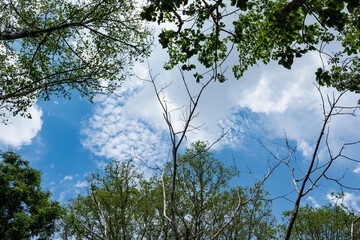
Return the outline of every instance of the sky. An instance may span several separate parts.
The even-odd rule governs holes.
[[[167,58],[166,52],[156,45],[152,54],[146,62],[134,64],[134,75],[124,82],[115,95],[98,95],[92,105],[74,92],[71,101],[53,97],[49,102],[39,101],[29,110],[33,119],[24,119],[18,116],[11,119],[8,125],[0,125],[0,147],[1,151],[14,150],[31,163],[31,167],[42,171],[43,188],[51,191],[54,199],[64,204],[70,198],[84,192],[87,186],[86,178],[97,169],[103,169],[111,159],[123,160],[134,158],[139,170],[149,177],[151,172],[138,158],[142,159],[149,165],[160,165],[169,159],[170,146],[168,129],[163,117],[163,113],[151,83],[149,73],[156,77],[155,81],[159,89],[166,86],[164,95],[160,95],[173,110],[172,117],[174,126],[179,129],[182,125],[181,116],[187,108],[189,101],[179,70],[166,71],[161,69]],[[274,63],[252,67],[239,81],[234,79],[230,71],[227,73],[228,79],[225,83],[211,82],[201,97],[193,125],[200,127],[193,133],[189,133],[181,151],[192,142],[199,140],[215,142],[225,130],[226,135],[214,145],[211,151],[226,164],[234,164],[242,171],[237,183],[243,186],[254,184],[255,178],[260,179],[268,172],[268,160],[275,162],[270,153],[286,156],[287,152],[286,138],[292,148],[297,147],[292,162],[296,158],[298,166],[304,170],[309,164],[323,121],[321,96],[315,84],[315,71],[321,64],[318,54],[308,54],[296,60],[291,70],[287,70]],[[334,156],[343,144],[360,140],[359,132],[360,120],[358,116],[338,115],[331,119],[328,130],[328,144]],[[275,170],[265,184],[265,189],[269,191],[269,198],[277,198],[294,191],[288,167],[282,166]],[[356,188],[360,178],[360,164],[339,158],[329,170],[329,176],[339,178],[346,172],[343,182]],[[317,207],[332,202],[331,193],[342,191],[339,186],[330,181],[322,180],[320,184],[303,199],[302,205],[307,204]],[[343,189],[346,193],[343,204],[360,211],[360,192]],[[282,211],[292,210],[292,203],[280,197],[273,202],[275,216],[279,217]],[[347,92],[340,100],[339,106],[355,106],[360,96]],[[360,159],[360,150],[359,145],[346,146],[343,153],[351,158]],[[184,75],[192,95],[196,95],[200,87],[189,74]],[[327,96],[331,99],[339,95],[336,90],[329,88],[319,88],[327,106]],[[329,158],[326,145],[322,144],[318,155],[320,163],[325,163]],[[293,200],[295,196],[293,192],[285,197]],[[237,60],[229,58],[229,63]]]

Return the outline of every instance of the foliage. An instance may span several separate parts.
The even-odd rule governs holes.
[[[0,2],[0,63],[0,106],[10,111],[15,115],[20,114],[29,116],[26,110],[38,99],[48,100],[52,94],[60,97],[71,98],[71,90],[77,89],[82,96],[86,96],[91,100],[96,92],[113,91],[129,73],[129,66],[140,57],[148,54],[149,41],[148,37],[149,31],[144,28],[138,16],[135,2],[128,0],[92,0],[88,1],[48,0],[22,0],[16,1],[6,0]]]
[[[77,239],[92,239],[96,236],[101,239],[174,239],[174,233],[171,225],[164,215],[164,206],[171,204],[169,197],[170,189],[171,171],[165,170],[163,177],[164,182],[159,180],[160,176],[156,175],[147,180],[135,168],[134,164],[130,161],[120,163],[112,161],[106,168],[104,177],[96,173],[89,180],[90,186],[85,197],[80,195],[69,203],[70,212],[64,219],[64,230],[61,235],[65,239],[71,239],[72,235]],[[178,169],[178,184],[176,195],[177,206],[176,213],[179,220],[179,231],[183,239],[209,239],[228,219],[237,204],[240,197],[246,199],[246,189],[234,187],[229,187],[229,180],[239,174],[235,169],[226,167],[218,160],[213,158],[212,154],[207,151],[205,143],[197,142],[187,149],[183,155],[179,156],[180,167]],[[243,234],[244,239],[251,239],[255,236],[259,239],[273,239],[275,234],[270,229],[275,229],[274,222],[270,209],[270,203],[262,203],[254,200],[250,206],[244,205],[229,228],[221,233],[218,239],[226,239]],[[169,214],[169,209],[165,207],[165,215]],[[257,223],[256,227],[250,224]]]
[[[319,208],[315,208],[311,206],[307,205],[300,208],[295,225],[293,229],[292,239],[320,239],[318,240],[327,239],[335,240],[346,239],[350,239],[351,233],[351,224],[356,218],[356,213],[344,205],[340,203],[335,205],[331,204],[325,205]],[[283,220],[287,221],[291,216],[291,211],[283,212]],[[355,228],[354,239],[359,239],[360,235],[360,231],[359,228]],[[280,226],[284,233],[285,229],[286,231],[287,224]]]
[[[278,239],[276,228],[276,220],[274,216],[272,216],[271,206],[271,202],[267,201],[252,201],[245,207],[240,209],[233,221],[224,231],[222,235],[224,239],[245,239],[249,240],[254,239],[262,240],[269,239]],[[230,201],[228,205],[231,206],[235,205],[238,200],[236,193],[230,193]],[[263,190],[259,190],[261,191],[256,192],[255,199],[260,198],[263,194]]]
[[[190,148],[186,148],[185,153],[178,158],[179,165],[178,169],[176,195],[177,206],[176,211],[179,222],[179,231],[184,239],[211,239],[214,234],[219,230],[233,212],[238,204],[240,196],[242,203],[246,201],[248,197],[246,188],[236,187],[229,187],[230,181],[239,176],[239,171],[232,167],[225,167],[222,162],[214,158],[212,153],[208,151],[205,142],[197,142],[192,144]],[[231,225],[222,232],[219,237],[221,239],[232,239],[232,237],[243,236],[239,239],[250,239],[254,236],[271,238],[270,232],[258,228],[261,224],[269,228],[273,227],[270,220],[273,220],[270,209],[270,204],[254,200],[249,204],[241,207]],[[169,196],[170,190],[170,180],[172,176],[172,172],[166,171],[164,178],[167,188],[166,192]],[[260,199],[261,190],[256,193]],[[250,225],[256,222],[255,219],[257,219],[256,227]],[[167,196],[168,206],[171,198]]]
[[[1,154],[2,160],[0,164],[0,239],[12,239],[17,240],[34,238],[41,239],[47,239],[55,232],[55,221],[61,217],[62,209],[58,202],[50,200],[50,192],[46,191],[42,191],[40,186],[41,180],[41,175],[40,171],[30,168],[29,163],[13,152],[6,152]]]
[[[319,52],[324,59],[328,59],[328,68],[325,63],[316,73],[317,81],[322,85],[333,86],[340,90],[348,90],[356,92],[360,92],[359,70],[360,66],[359,56],[360,44],[360,2],[356,0],[314,0],[310,1],[298,0],[289,1],[283,0],[233,0],[229,2],[214,0],[197,0],[193,1],[183,0],[170,1],[166,0],[152,0],[143,8],[142,17],[147,20],[161,22],[173,22],[178,29],[164,29],[159,36],[159,41],[168,51],[171,60],[164,67],[171,68],[182,63],[182,70],[191,70],[197,67],[190,61],[195,59],[207,68],[213,68],[221,70],[221,66],[235,48],[238,54],[238,61],[232,67],[234,75],[238,80],[249,67],[261,62],[266,64],[273,60],[290,70],[295,58],[301,57],[308,52],[315,51]],[[342,47],[335,53],[326,52],[325,47],[330,44]],[[216,75],[220,81],[224,82],[225,78],[220,71]],[[194,76],[198,82],[202,79],[202,75],[197,72]]]
[[[150,206],[151,190],[148,182],[144,181],[141,176],[136,170],[134,164],[130,161],[120,163],[113,161],[106,167],[104,177],[97,173],[93,174],[88,181],[90,186],[85,197],[80,195],[75,199],[71,200],[69,204],[69,213],[64,219],[64,230],[62,234],[62,239],[69,239],[73,236],[77,239],[92,239],[96,236],[101,239],[132,239],[132,236],[139,236],[144,235],[156,225],[152,222],[154,211]]]

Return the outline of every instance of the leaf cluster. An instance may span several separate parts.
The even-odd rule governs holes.
[[[2,64],[0,68],[0,104],[5,107],[14,114],[28,115],[25,110],[38,99],[49,100],[51,95],[70,99],[72,90],[77,90],[79,94],[91,100],[97,92],[113,92],[129,74],[129,70],[133,62],[149,53],[149,31],[139,18],[134,2],[127,0],[85,1],[44,1],[40,0],[32,1],[23,0],[17,1],[5,1],[0,2],[0,60]]]
[[[332,239],[337,240],[344,239],[350,239],[351,233],[351,223],[355,220],[357,215],[355,211],[347,207],[341,203],[340,204],[331,204],[325,205],[319,208],[315,208],[311,206],[307,205],[300,208],[295,225],[293,229],[292,239]],[[285,222],[289,219],[291,215],[291,211],[287,211],[283,213],[283,219]],[[355,226],[354,239],[358,239],[360,235],[360,231],[358,227]],[[282,232],[286,229],[286,225],[280,225]]]
[[[317,71],[316,78],[321,85],[333,86],[340,90],[347,90],[358,92],[360,87],[359,74],[359,30],[360,2],[355,0],[314,0],[310,1],[296,0],[289,2],[285,0],[233,0],[229,3],[213,0],[178,1],[174,4],[164,7],[165,1],[151,1],[143,8],[142,17],[150,21],[167,22],[172,22],[176,24],[178,30],[163,29],[159,37],[159,41],[168,51],[170,59],[166,64],[164,68],[169,69],[180,64],[183,70],[192,70],[197,67],[190,61],[196,61],[206,68],[216,69],[220,67],[235,48],[239,60],[231,63],[235,78],[240,79],[248,68],[260,62],[267,64],[271,61],[276,61],[289,70],[296,59],[309,52],[316,51],[328,59],[329,69],[322,68]],[[325,46],[331,44],[337,44],[342,45],[336,53],[325,53]],[[194,76],[196,80],[200,82],[202,74],[198,72]],[[218,79],[223,81],[224,77]]]
[[[15,239],[13,240],[29,239],[33,237],[37,237],[37,239],[47,239],[55,232],[55,221],[60,218],[63,211],[58,202],[50,200],[50,192],[41,190],[41,175],[40,171],[30,168],[27,161],[23,160],[20,156],[13,152],[6,152],[1,154],[2,160],[0,164],[0,239]]]

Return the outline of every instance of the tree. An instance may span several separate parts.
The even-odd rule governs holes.
[[[156,83],[156,79],[149,70],[150,80],[145,80],[152,83],[157,98],[162,110],[164,119],[169,130],[171,160],[162,166],[156,165],[149,166],[144,159],[142,159],[133,154],[133,157],[143,162],[149,169],[157,170],[162,172],[161,177],[163,197],[163,214],[165,218],[171,225],[172,229],[173,239],[190,238],[201,238],[201,236],[193,236],[193,229],[186,228],[185,233],[183,226],[184,222],[181,218],[186,219],[179,214],[179,210],[184,206],[178,201],[180,193],[177,191],[178,185],[182,183],[178,181],[181,167],[183,163],[180,159],[179,149],[186,140],[188,134],[196,132],[200,127],[193,124],[193,121],[199,113],[197,108],[202,95],[207,87],[216,79],[218,73],[216,69],[212,69],[206,74],[207,80],[203,80],[199,85],[196,90],[189,88],[185,76],[184,72],[180,70],[181,77],[184,87],[184,91],[187,97],[188,104],[180,108],[174,108],[167,99],[166,94],[166,89],[171,85],[160,86]],[[223,232],[232,222],[236,217],[238,211],[246,205],[253,201],[263,200],[268,192],[260,193],[264,183],[279,165],[278,163],[273,165],[269,164],[268,170],[261,180],[257,180],[248,193],[246,199],[242,198],[240,192],[238,192],[236,205],[229,209],[220,225],[220,219],[216,228],[212,228],[210,233],[208,227],[206,233],[207,238],[214,239],[218,238]],[[226,134],[223,128],[222,133],[218,139],[204,148],[203,152],[209,151],[211,147],[223,138]],[[177,123],[174,119],[175,112],[180,112]],[[201,230],[199,234],[205,234]],[[200,154],[201,150],[196,152]],[[171,179],[165,179],[166,176]]]
[[[275,234],[275,218],[271,215],[270,202],[261,202],[265,190],[259,188],[249,189],[245,187],[230,186],[230,181],[239,176],[240,172],[234,167],[227,167],[220,161],[214,158],[212,153],[207,150],[208,146],[203,142],[194,142],[190,147],[185,149],[185,153],[177,158],[179,164],[177,176],[176,201],[178,204],[175,212],[177,216],[179,232],[181,239],[250,239],[254,237],[258,239],[276,239]],[[172,174],[171,169],[166,169],[163,179],[166,187],[166,199],[169,205],[171,201],[170,195]],[[234,217],[230,222],[232,213]],[[230,223],[224,228],[226,222]]]
[[[318,52],[323,62],[323,66],[316,71],[315,76],[319,84],[336,87],[343,94],[347,91],[360,92],[359,67],[359,60],[358,53],[360,46],[359,42],[360,30],[359,19],[360,5],[359,1],[347,0],[333,0],[329,1],[317,0],[312,1],[296,0],[291,1],[275,0],[235,0],[228,3],[221,0],[200,0],[190,1],[184,0],[170,1],[152,0],[143,8],[142,17],[150,21],[165,22],[171,22],[177,25],[175,29],[164,29],[159,36],[159,40],[163,47],[167,49],[170,60],[165,64],[165,69],[170,69],[180,64],[183,71],[190,71],[196,69],[198,61],[202,67],[193,75],[197,82],[201,82],[205,75],[212,72],[214,80],[226,81],[222,68],[232,52],[238,51],[238,63],[231,57],[231,65],[235,78],[240,79],[246,70],[259,62],[268,63],[274,60],[287,69],[291,69],[295,58],[299,58],[309,52]],[[295,167],[289,163],[294,150],[289,147],[288,142],[289,155],[284,158],[273,155],[281,164],[285,164],[289,168],[297,195],[292,216],[285,239],[289,239],[301,200],[323,178],[338,181],[329,177],[326,172],[337,158],[346,158],[343,153],[345,147],[356,144],[359,142],[345,143],[336,155],[332,152],[327,141],[328,122],[333,115],[345,114],[353,114],[357,107],[341,108],[336,106],[338,98],[327,97],[331,108],[328,112],[323,104],[324,116],[324,122],[314,149],[312,160],[305,173],[299,169],[301,178],[294,174]],[[329,160],[323,165],[318,163],[318,150],[325,145],[329,155]],[[174,180],[176,173],[176,160],[174,157],[174,175]],[[335,53],[332,53],[334,45],[338,47]],[[173,217],[173,224],[176,229],[176,223]],[[329,59],[326,65],[323,59]],[[330,44],[330,51],[325,47]]]
[[[141,174],[136,169],[132,161],[121,162],[113,161],[106,166],[104,174],[95,173],[88,179],[89,187],[85,196],[80,195],[76,198],[69,201],[67,214],[63,219],[63,229],[61,235],[63,239],[97,239],[105,239],[112,240],[141,238],[152,239],[160,239],[160,235],[164,227],[161,223],[161,211],[157,212],[156,203],[161,202],[161,193],[160,200],[156,198],[154,180],[145,180]]]
[[[71,98],[71,90],[77,89],[81,95],[92,99],[95,93],[101,92],[114,91],[125,77],[129,75],[129,66],[140,57],[146,56],[149,51],[149,32],[143,25],[138,16],[134,1],[124,0],[59,1],[51,0],[47,1],[41,0],[32,1],[24,0],[15,1],[7,0],[0,3],[0,58],[1,62],[0,73],[0,107],[9,111],[13,114],[30,115],[25,111],[38,99],[49,100],[51,95],[67,98]],[[2,116],[6,119],[6,111],[2,111]]]
[[[322,102],[322,106],[323,122],[318,136],[314,144],[311,160],[306,164],[304,169],[296,162],[296,147],[291,147],[285,134],[287,153],[285,156],[280,157],[278,153],[271,152],[264,146],[267,151],[280,163],[286,166],[289,171],[290,178],[293,184],[296,197],[293,202],[294,206],[284,237],[285,240],[289,239],[292,234],[295,223],[298,216],[301,201],[306,195],[320,184],[321,180],[325,179],[329,181],[333,181],[342,188],[356,190],[360,190],[360,188],[344,185],[342,181],[343,176],[341,177],[333,177],[329,174],[329,170],[335,162],[340,161],[341,159],[355,162],[359,162],[358,159],[349,157],[345,153],[345,149],[359,145],[360,141],[347,142],[343,142],[338,150],[334,150],[330,145],[328,140],[330,135],[330,128],[329,124],[332,119],[337,116],[345,116],[343,115],[355,116],[356,110],[360,107],[342,106],[338,106],[341,98],[346,92],[342,92],[336,97],[334,93],[332,97],[328,95],[326,99],[322,94],[319,86],[318,88]],[[325,150],[327,154],[326,158],[321,163],[319,156],[321,149]]]
[[[41,175],[40,171],[30,168],[27,161],[23,160],[20,156],[11,151],[0,154],[3,160],[0,163],[0,239],[12,239],[16,240],[23,239],[47,239],[55,232],[55,221],[61,217],[62,209],[58,202],[50,200],[51,192],[41,190]]]
[[[208,69],[217,69],[221,67],[232,52],[237,50],[239,62],[231,63],[234,75],[238,80],[248,68],[260,62],[267,64],[273,59],[286,68],[290,69],[295,59],[300,57],[309,52],[314,51],[318,52],[322,59],[328,59],[328,67],[325,63],[316,72],[317,81],[322,85],[332,86],[341,91],[346,90],[360,92],[360,85],[359,74],[360,64],[358,55],[360,48],[360,27],[359,23],[360,3],[356,0],[315,0],[311,1],[299,0],[286,1],[282,0],[234,0],[227,2],[220,0],[198,0],[194,1],[182,0],[171,1],[163,0],[152,0],[143,8],[142,17],[147,20],[160,23],[171,22],[176,25],[176,29],[164,29],[159,36],[159,41],[168,51],[170,59],[164,67],[171,68],[182,63],[182,70],[191,70],[197,67],[191,60],[196,60]],[[336,45],[337,49],[334,53],[332,47],[327,53],[326,45]],[[216,76],[219,81],[225,81],[225,76],[220,73]],[[199,82],[203,75],[196,72],[195,77]]]
[[[164,199],[166,204],[170,204],[172,172],[168,168],[163,174],[163,181],[159,181],[160,175],[155,175],[147,180],[138,173],[132,161],[118,162],[113,161],[106,167],[104,176],[93,174],[89,181],[90,186],[85,197],[80,195],[75,199],[70,201],[68,207],[70,211],[64,219],[64,226],[62,234],[63,239],[71,239],[74,235],[76,239],[174,239],[175,235],[171,222],[166,219],[169,210],[162,204]],[[219,160],[213,158],[211,153],[206,150],[206,145],[202,142],[198,142],[191,145],[179,159],[180,165],[178,171],[178,187],[176,191],[176,200],[179,204],[176,210],[176,214],[179,220],[179,233],[182,239],[209,239],[217,232],[230,217],[229,213],[233,212],[239,197],[245,201],[249,192],[246,188],[230,187],[228,181],[239,173],[233,168],[224,166]],[[269,204],[262,204],[258,201],[253,201],[253,206],[243,205],[228,230],[219,233],[218,239],[226,239],[230,236],[242,234],[249,240],[255,235],[259,239],[269,239],[274,238],[274,232],[262,231],[256,227],[248,227],[249,223],[254,221],[265,229],[275,229],[274,223]],[[248,213],[252,212],[252,217]]]
[[[318,240],[327,239],[337,240],[344,239],[350,239],[351,233],[351,223],[358,216],[354,210],[350,209],[341,203],[340,204],[336,203],[337,204],[331,204],[325,205],[319,208],[315,208],[308,205],[304,207],[300,207],[298,216],[293,231],[292,239],[320,239]],[[283,213],[283,220],[288,221],[291,216],[292,212],[288,211]],[[360,231],[357,227],[354,234],[354,239],[358,239],[360,236]],[[281,225],[282,230],[285,230],[287,226],[285,225]],[[341,201],[340,199],[337,200]]]

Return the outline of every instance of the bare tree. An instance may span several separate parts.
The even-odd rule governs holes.
[[[156,76],[152,75],[151,71],[149,72],[150,80],[148,80],[153,86],[157,99],[160,104],[163,114],[164,119],[167,125],[169,132],[171,144],[171,161],[162,168],[158,166],[154,167],[147,165],[141,158],[137,157],[136,158],[143,162],[148,167],[162,171],[161,177],[163,192],[163,213],[164,217],[171,225],[173,229],[175,239],[180,239],[184,237],[186,239],[196,239],[205,232],[200,232],[194,235],[187,233],[186,236],[182,236],[179,230],[178,221],[176,195],[178,167],[183,163],[178,161],[179,149],[186,139],[188,134],[195,132],[202,126],[193,126],[193,121],[198,115],[197,109],[202,95],[207,87],[213,82],[215,81],[218,74],[216,71],[211,71],[214,73],[207,72],[208,76],[208,80],[204,81],[199,89],[195,94],[192,93],[189,87],[183,72],[180,70],[181,77],[188,99],[188,105],[178,109],[172,109],[169,102],[166,99],[166,95],[165,91],[170,84],[160,87],[156,84]],[[238,191],[238,203],[234,208],[233,212],[228,214],[228,219],[216,230],[212,229],[211,239],[216,239],[229,225],[234,219],[240,208],[250,202],[255,201],[264,200],[266,193],[260,196],[255,196],[258,191],[263,187],[264,183],[279,165],[278,163],[273,165],[269,164],[268,170],[262,179],[256,181],[255,185],[251,189],[248,198],[244,200]],[[167,197],[164,177],[164,173],[167,168],[171,168],[170,199],[170,216],[167,215]],[[182,116],[181,120],[183,124],[180,130],[176,129],[172,118],[174,111],[182,111]],[[223,129],[222,133],[218,139],[212,143],[208,145],[206,150],[208,150],[225,136],[227,132]]]
[[[177,218],[176,213],[176,205],[175,194],[177,182],[177,167],[179,166],[178,159],[178,152],[179,148],[185,139],[188,132],[193,132],[200,127],[190,125],[197,115],[196,110],[203,92],[210,83],[214,80],[214,76],[211,76],[202,86],[196,95],[192,95],[189,89],[183,73],[180,70],[181,75],[187,94],[189,98],[189,103],[185,111],[183,111],[184,121],[183,127],[181,130],[177,131],[174,127],[171,117],[173,109],[169,109],[168,103],[166,102],[164,92],[167,86],[163,88],[158,89],[155,81],[157,77],[153,77],[150,70],[150,80],[154,88],[155,93],[159,103],[160,103],[163,112],[163,116],[166,123],[168,127],[172,146],[171,152],[172,160],[172,178],[170,198],[170,209],[171,215],[169,218],[166,214],[166,202],[165,185],[163,182],[164,200],[164,216],[171,224],[173,228],[176,239],[180,239],[180,234],[178,228]],[[165,170],[166,166],[162,170],[162,177]],[[223,137],[223,134],[219,139]]]
[[[283,159],[264,146],[267,151],[277,160],[288,168],[297,196],[294,202],[294,207],[285,235],[284,239],[289,240],[298,213],[301,200],[305,196],[318,185],[321,179],[325,179],[334,181],[342,187],[348,187],[341,183],[340,179],[331,178],[326,174],[335,161],[341,158],[357,162],[360,162],[359,160],[350,158],[343,154],[346,147],[360,143],[360,141],[355,142],[343,143],[339,151],[334,155],[329,143],[329,136],[330,130],[329,123],[332,118],[338,115],[350,115],[355,116],[355,112],[360,106],[350,107],[345,107],[339,106],[339,101],[347,91],[342,92],[336,97],[334,93],[332,96],[327,95],[326,100],[320,90],[320,87],[317,86],[322,102],[322,113],[324,118],[323,123],[314,148],[311,159],[306,171],[303,171],[292,161],[296,148],[291,147],[285,132],[286,146],[288,153]],[[319,154],[322,144],[324,144],[328,154],[328,160],[323,163],[319,159]]]

